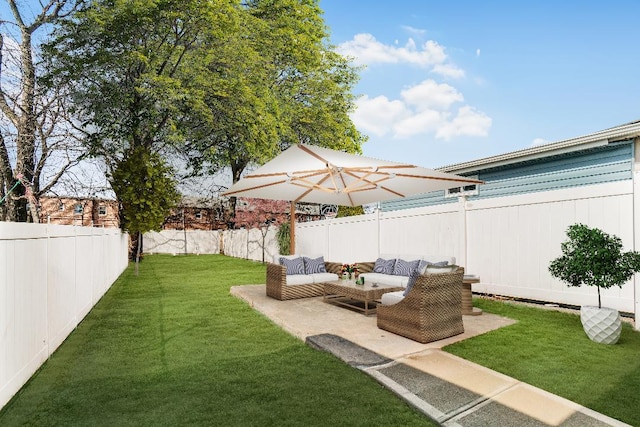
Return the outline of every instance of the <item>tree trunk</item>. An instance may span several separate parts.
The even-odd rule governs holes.
[[[137,262],[144,259],[143,248],[143,238],[142,234],[138,232],[133,232],[135,233],[130,234],[129,255],[129,260]]]
[[[5,198],[0,207],[0,220],[13,222],[16,221],[16,212],[15,201],[13,197],[12,190],[16,181],[14,177],[4,139],[2,134],[0,134],[0,181],[2,184],[2,192],[0,198]]]
[[[20,47],[23,80],[21,85],[22,93],[20,108],[21,113],[16,124],[17,134],[16,144],[17,152],[15,176],[20,177],[22,184],[17,188],[20,199],[18,199],[18,221],[25,222],[30,218],[33,222],[40,222],[37,213],[37,201],[32,187],[35,169],[35,133],[36,125],[35,102],[35,69],[32,56],[32,42],[31,35],[24,27],[21,33],[22,39]],[[30,206],[29,211],[27,207],[28,201]]]

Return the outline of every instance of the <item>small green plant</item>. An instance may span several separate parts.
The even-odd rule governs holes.
[[[364,214],[364,210],[363,206],[339,206],[338,211],[336,216],[337,218],[353,216],[362,215]]]
[[[282,255],[290,255],[290,224],[287,222],[282,222],[279,227],[276,236],[279,248],[279,253]]]
[[[551,262],[549,269],[551,275],[565,282],[570,286],[580,286],[584,284],[588,286],[596,286],[598,290],[598,307],[601,308],[601,299],[600,288],[606,289],[616,285],[620,287],[632,277],[634,273],[640,271],[640,253],[634,251],[622,252],[622,242],[619,237],[610,235],[597,228],[591,228],[583,224],[574,224],[569,227],[567,231],[568,240],[561,244],[562,255]]]

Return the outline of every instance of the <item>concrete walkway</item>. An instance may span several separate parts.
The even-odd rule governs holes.
[[[575,403],[440,350],[443,346],[512,324],[513,320],[487,313],[477,316],[464,316],[465,333],[433,343],[421,344],[377,328],[375,316],[367,316],[339,307],[324,303],[321,297],[287,301],[280,301],[266,297],[264,284],[231,287],[231,294],[242,299],[288,332],[318,349],[330,352],[342,360],[367,373],[428,416],[444,426],[628,426],[626,424],[583,407]]]

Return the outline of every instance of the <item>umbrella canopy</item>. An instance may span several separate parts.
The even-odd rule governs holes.
[[[483,183],[481,181],[408,164],[403,164],[370,158],[320,147],[299,144],[292,146],[264,165],[235,183],[224,195],[327,204],[356,206],[465,185]]]
[[[315,146],[299,144],[290,147],[275,158],[237,182],[223,195],[291,201],[290,251],[295,254],[295,202],[301,202],[354,206],[393,199],[470,184],[482,184],[480,181],[417,166],[380,160]]]

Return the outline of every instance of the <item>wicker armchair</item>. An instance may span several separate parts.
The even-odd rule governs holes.
[[[295,285],[287,285],[286,278],[286,267],[278,264],[267,263],[266,284],[266,292],[267,296],[280,300],[286,300],[322,296],[324,291],[324,283],[315,283]],[[333,262],[325,262],[325,268],[327,272],[339,275],[342,264]]]
[[[462,308],[461,293],[464,268],[460,267],[452,273],[425,274],[418,277],[413,287],[401,301],[392,305],[377,305],[377,327],[422,343],[427,343],[463,333]]]

